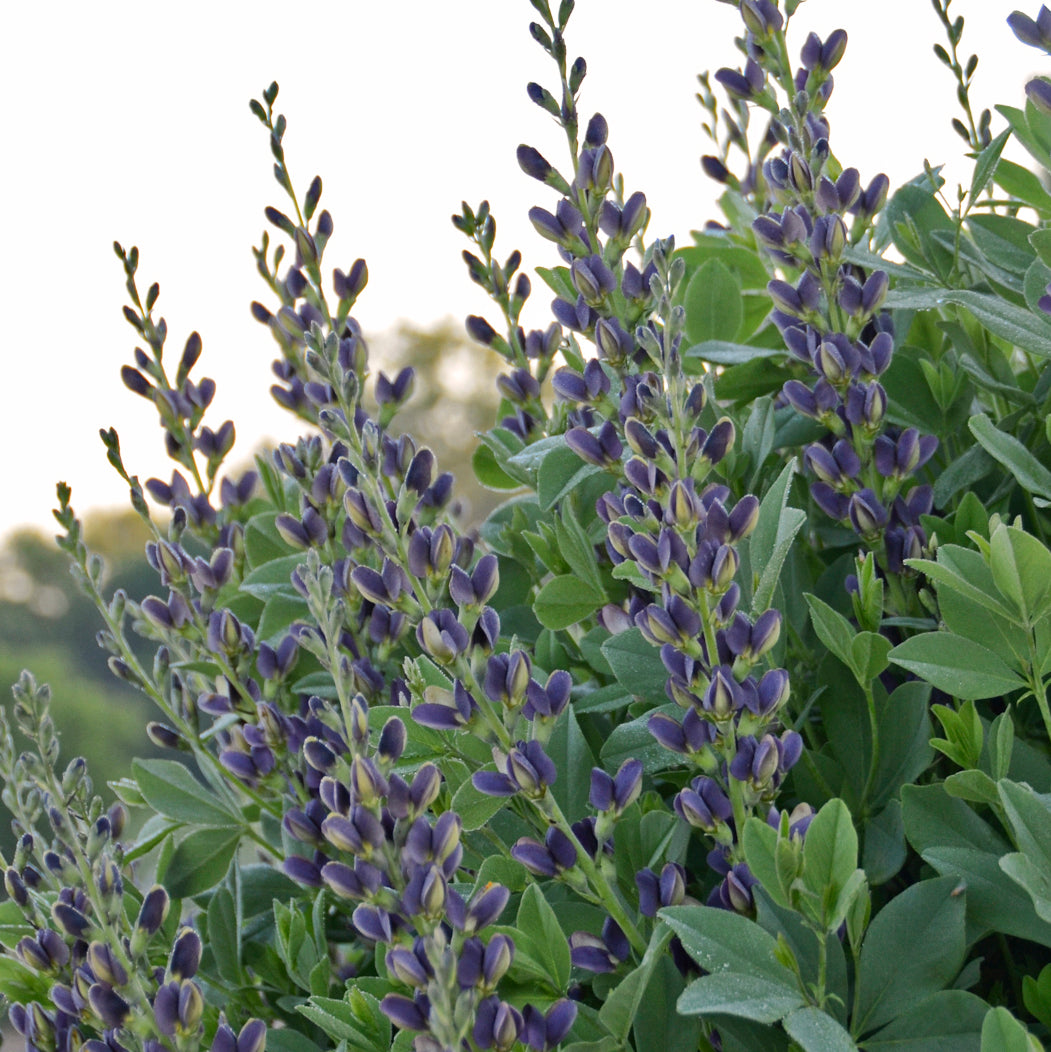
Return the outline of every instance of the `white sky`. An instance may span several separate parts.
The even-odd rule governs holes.
[[[551,86],[553,66],[526,31],[534,12],[526,0],[316,1],[301,13],[274,1],[59,2],[10,4],[5,12],[0,77],[5,105],[0,189],[7,206],[0,270],[3,382],[0,446],[5,452],[0,534],[24,522],[50,529],[55,481],[69,481],[77,509],[124,504],[127,490],[106,463],[98,428],[117,427],[128,467],[143,478],[170,475],[153,407],[124,389],[118,371],[130,359],[136,336],[122,318],[123,276],[110,242],[139,245],[141,289],[159,280],[173,363],[191,329],[201,331],[205,351],[193,375],[215,377],[219,391],[205,422],[235,419],[242,457],[264,436],[294,440],[299,428],[268,396],[275,345],[247,311],[250,300],[266,298],[250,252],[264,226],[263,206],[282,207],[264,132],[246,106],[274,78],[282,85],[277,108],[289,118],[286,155],[299,192],[320,172],[336,228],[326,256],[329,269],[366,257],[371,281],[355,312],[366,332],[380,332],[404,317],[418,324],[487,311],[483,292],[469,281],[459,255],[466,243],[448,221],[462,200],[490,199],[498,224],[497,251],[522,248],[527,266],[552,265],[555,253],[533,233],[525,214],[532,204],[552,205],[553,193],[519,172],[514,153],[520,141],[535,145],[556,164],[564,160],[554,125],[524,94],[529,79]],[[610,147],[630,190],[644,189],[655,215],[649,231],[687,241],[689,231],[715,216],[713,187],[701,174],[697,158],[710,150],[700,129],[695,75],[739,62],[731,41],[741,24],[734,8],[709,0],[580,0],[568,32],[570,51],[588,60],[581,110],[603,112],[610,124]],[[948,163],[949,180],[969,178],[952,129],[954,82],[930,52],[942,32],[928,0],[807,0],[795,18],[794,53],[810,28],[824,37],[841,25],[851,38],[830,108],[833,152],[867,179],[886,170],[894,186],[921,171],[923,158]],[[980,108],[1000,101],[1021,106],[1026,77],[1040,71],[1040,54],[1016,42],[1005,23],[1012,0],[956,0],[951,11],[967,18],[963,47],[981,55],[973,96]],[[542,306],[551,298],[536,278],[533,303]]]

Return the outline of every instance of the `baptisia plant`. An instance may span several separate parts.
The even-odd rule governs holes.
[[[825,108],[846,53],[846,33],[797,32],[799,0],[740,0],[739,66],[701,77],[700,99],[715,152],[701,166],[725,187],[721,219],[683,241],[650,236],[647,200],[618,174],[607,120],[580,108],[587,67],[566,45],[573,1],[532,0],[531,36],[553,62],[553,78],[526,91],[565,133],[565,163],[520,145],[518,164],[551,194],[529,214],[554,256],[534,273],[553,295],[549,326],[525,331],[521,316],[534,288],[519,251],[497,256],[495,220],[487,202],[455,214],[469,277],[490,294],[493,313],[466,319],[469,336],[501,357],[500,410],[473,457],[479,481],[507,498],[481,524],[468,522],[432,451],[399,429],[416,383],[413,369],[374,374],[356,308],[369,280],[364,260],[329,269],[333,223],[316,176],[300,194],[286,162],[275,83],[250,108],[265,129],[285,205],[271,208],[255,259],[269,299],[250,308],[278,345],[273,396],[306,431],[232,474],[233,422],[205,423],[216,385],[195,373],[204,345],[191,333],[173,366],[155,284],[140,292],[138,251],[117,246],[139,344],[121,379],[157,411],[173,474],[139,483],[110,429],[101,438],[147,528],[156,595],[107,594],[63,483],[56,513],[75,574],[99,606],[110,667],[158,706],[147,733],[170,757],[136,761],[105,804],[80,759],[62,760],[45,690],[26,674],[0,727],[0,767],[16,836],[5,870],[0,986],[28,1049],[250,1052],[552,1050],[1035,1049],[1051,1026],[1051,831],[1047,677],[1051,674],[1051,473],[1049,197],[1036,174],[1000,156],[1011,135],[1048,171],[1051,123],[1040,78],[999,135],[969,101],[977,58],[962,59],[963,22],[934,0],[948,43],[934,52],[954,76],[975,177],[950,205],[934,167],[899,191],[838,161]],[[1009,19],[1020,39],[1047,50],[1049,13]]]

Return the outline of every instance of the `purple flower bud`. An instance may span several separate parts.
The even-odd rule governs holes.
[[[847,44],[847,33],[841,29],[836,29],[829,36],[822,46],[821,50],[820,65],[822,70],[826,72],[830,71],[838,65],[844,55]]]
[[[534,680],[530,679],[526,693],[526,702],[522,710],[523,715],[528,719],[548,720],[558,716],[569,702],[572,685],[572,679],[568,672],[557,670],[549,676],[546,684],[543,688]]]
[[[176,979],[189,979],[195,975],[199,966],[203,949],[200,937],[193,928],[183,928],[175,942],[169,962],[169,974]]]
[[[533,147],[523,144],[517,148],[517,157],[518,163],[525,174],[545,183],[553,170],[549,162]]]
[[[485,346],[491,346],[497,336],[496,331],[486,319],[480,316],[472,315],[466,319],[465,326],[469,336],[477,342]]]
[[[535,1052],[549,1052],[557,1047],[569,1033],[576,1019],[578,1009],[576,1003],[564,998],[551,1005],[546,1014],[531,1004],[527,1004],[523,1010],[524,1040],[527,1047]]]
[[[752,494],[745,494],[736,504],[728,517],[729,539],[735,544],[752,533],[758,521],[759,509],[759,499]]]
[[[150,935],[159,930],[167,916],[170,904],[169,896],[165,888],[159,885],[154,885],[147,893],[140,908],[135,925],[136,929]]]
[[[422,649],[436,661],[442,664],[450,663],[467,649],[470,639],[466,628],[460,624],[452,610],[444,608],[428,612],[418,625],[416,637]]]
[[[445,911],[449,893],[447,881],[440,867],[432,864],[415,869],[402,895],[402,909],[411,916],[421,916],[431,920],[437,920]]]
[[[507,1052],[514,1047],[521,1034],[523,1026],[523,1016],[518,1010],[506,1002],[502,1002],[495,996],[485,998],[480,1002],[476,1011],[475,1022],[472,1032],[473,1041],[482,1049],[495,1049],[499,1052]]]
[[[66,902],[58,901],[51,908],[51,915],[56,924],[69,935],[75,939],[83,938],[90,929],[92,925],[83,912]]]
[[[1029,80],[1025,87],[1026,96],[1036,108],[1046,114],[1051,115],[1051,81],[1041,77]]]
[[[1035,21],[1020,11],[1016,11],[1007,17],[1007,22],[1012,31],[1019,40],[1028,45],[1051,53],[1051,13],[1046,6],[1042,6]]]
[[[420,954],[403,947],[395,947],[388,950],[385,958],[388,971],[392,973],[398,980],[406,985],[417,988],[424,988],[433,974],[425,954]]]
[[[888,176],[882,173],[873,178],[873,179],[865,190],[860,196],[851,211],[855,214],[867,218],[881,210],[886,202],[890,184]]]
[[[889,276],[885,271],[876,270],[866,279],[862,293],[862,309],[867,314],[871,314],[878,310],[886,297],[889,285]]]
[[[730,179],[730,173],[723,162],[718,157],[711,155],[703,155],[700,162],[703,172],[712,180],[722,184],[728,183]]]
[[[388,943],[392,940],[393,934],[390,915],[384,910],[368,905],[358,905],[351,916],[355,928],[362,937],[370,941],[378,943]]]
[[[109,945],[98,941],[94,941],[89,944],[87,952],[87,962],[98,981],[113,986],[124,986],[128,981],[128,973]],[[68,949],[60,939],[60,943],[68,958]]]
[[[509,890],[500,884],[490,883],[478,890],[471,898],[462,914],[457,909],[455,918],[451,908],[449,918],[455,929],[470,935],[487,927],[497,921],[505,908],[510,896]],[[450,893],[450,908],[455,898],[460,899],[454,893]]]
[[[282,864],[282,868],[287,876],[297,883],[307,887],[321,887],[323,883],[321,871],[316,864],[300,856],[288,855]],[[338,889],[332,888],[339,894]]]
[[[691,825],[709,833],[714,833],[720,825],[729,822],[733,815],[733,809],[729,799],[721,787],[711,777],[701,776],[692,780],[690,786],[682,791],[673,799],[673,807],[677,814]]]
[[[571,428],[565,435],[566,443],[580,458],[599,467],[608,468],[618,465],[623,452],[623,448],[616,433],[616,429],[611,421],[605,421],[596,435],[581,427]]]
[[[552,379],[552,386],[556,394],[561,398],[570,402],[585,402],[589,400],[587,387],[583,375],[568,367],[562,367],[556,371]]]
[[[802,415],[812,418],[817,418],[819,413],[817,403],[813,392],[799,380],[788,380],[781,391],[786,402]]]
[[[843,521],[848,518],[849,504],[849,498],[844,494],[837,492],[827,483],[819,481],[812,484],[810,488],[811,495],[816,503],[828,516],[837,521]]]
[[[90,987],[89,996],[91,1007],[107,1028],[118,1028],[122,1026],[129,1016],[131,1010],[129,1005],[112,987],[97,983]]]
[[[857,279],[849,275],[842,279],[837,298],[840,307],[851,317],[857,317],[863,309],[862,304],[863,289]]]
[[[594,148],[605,144],[608,137],[608,123],[601,113],[595,113],[587,124],[583,145],[587,148]]]
[[[858,534],[864,537],[872,537],[877,536],[887,522],[887,512],[871,489],[866,487],[850,496],[848,506],[848,516],[852,526]]]
[[[664,865],[659,877],[647,867],[635,875],[636,885],[639,891],[639,910],[645,916],[654,917],[660,908],[682,904],[685,897],[685,871],[681,865],[669,862]]]
[[[415,999],[410,999],[402,995],[394,994],[387,994],[380,1003],[381,1011],[400,1029],[415,1031],[427,1031],[428,1025],[429,1003],[424,995],[417,994]]]

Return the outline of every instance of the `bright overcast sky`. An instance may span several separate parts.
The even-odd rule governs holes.
[[[55,480],[71,483],[76,507],[122,505],[126,489],[106,463],[97,430],[117,426],[129,469],[143,477],[170,475],[153,409],[121,385],[119,367],[130,360],[136,335],[122,319],[123,282],[111,241],[140,246],[142,289],[159,280],[172,360],[193,328],[202,334],[205,352],[193,375],[215,377],[219,391],[206,422],[235,418],[242,457],[264,436],[294,440],[298,425],[273,405],[268,393],[274,344],[247,312],[250,300],[265,297],[250,252],[264,226],[263,206],[284,204],[272,179],[266,135],[246,105],[273,78],[282,84],[277,108],[288,116],[287,159],[299,190],[320,172],[336,229],[326,257],[329,268],[367,258],[371,282],[356,311],[365,332],[380,332],[404,318],[421,325],[487,310],[484,295],[468,280],[459,255],[465,243],[448,220],[462,199],[492,201],[501,256],[520,246],[528,266],[551,265],[555,254],[530,229],[525,212],[552,195],[517,169],[515,147],[528,141],[557,163],[563,159],[552,122],[525,99],[528,80],[551,84],[553,66],[526,32],[533,13],[527,0],[320,1],[298,12],[274,0],[9,4],[0,74],[5,101],[3,183],[8,206],[2,262],[4,390],[0,435],[6,453],[0,534],[26,521],[49,528]],[[588,59],[581,110],[606,114],[614,158],[630,189],[644,189],[654,213],[650,233],[687,235],[715,215],[713,188],[699,171],[698,156],[707,151],[694,96],[697,72],[739,62],[731,40],[741,25],[733,7],[710,0],[579,0],[568,34],[571,53]],[[810,28],[824,37],[841,25],[851,38],[830,108],[833,152],[868,180],[882,169],[895,185],[921,171],[924,156],[964,180],[960,142],[949,129],[954,83],[930,52],[941,28],[927,0],[807,0],[796,15],[794,52]],[[967,18],[963,47],[982,56],[973,95],[979,106],[1021,103],[1025,77],[1040,71],[1040,54],[1016,42],[1005,24],[1012,0],[956,0],[951,11]],[[549,299],[536,279],[536,300]]]

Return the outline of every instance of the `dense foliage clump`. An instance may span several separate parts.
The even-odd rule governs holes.
[[[140,292],[138,250],[117,247],[130,299],[124,313],[142,341],[121,378],[157,409],[174,472],[139,485],[111,429],[102,440],[152,538],[145,547],[157,590],[139,602],[103,591],[101,561],[87,550],[64,483],[59,488],[60,543],[102,613],[111,669],[157,705],[149,737],[172,757],[137,760],[107,807],[79,758],[62,764],[47,691],[25,673],[0,730],[0,769],[18,843],[5,867],[0,986],[29,1049],[248,1052],[530,1050],[586,1051],[1036,1049],[1051,1030],[1051,718],[1046,685],[1051,672],[1051,232],[1051,81],[1033,80],[1024,105],[973,114],[968,90],[978,59],[961,57],[963,22],[934,0],[948,42],[934,50],[955,78],[972,181],[948,196],[934,168],[899,188],[838,158],[825,108],[847,47],[845,32],[795,34],[796,0],[741,0],[740,65],[700,79],[711,152],[701,164],[723,186],[722,216],[685,244],[650,235],[647,199],[616,172],[606,119],[579,109],[586,64],[566,50],[573,0],[533,0],[532,36],[554,64],[554,77],[527,92],[564,129],[569,161],[560,167],[523,144],[519,166],[550,193],[529,217],[558,257],[535,273],[554,295],[551,325],[526,332],[520,317],[533,288],[518,252],[496,254],[496,224],[486,202],[456,214],[469,276],[492,296],[491,317],[468,317],[467,332],[501,359],[499,422],[479,436],[472,463],[479,482],[507,498],[473,527],[432,451],[391,426],[414,392],[413,368],[373,376],[354,309],[369,280],[364,260],[330,273],[322,263],[333,228],[317,177],[300,196],[286,164],[275,83],[250,105],[267,132],[286,211],[272,207],[256,259],[271,296],[251,309],[278,344],[273,395],[306,429],[239,476],[223,473],[235,425],[204,423],[215,383],[194,373],[203,345],[194,332],[172,366],[156,285]],[[1008,19],[1021,42],[1051,52],[1051,11]],[[1031,155],[1033,171],[1001,157],[1011,137]],[[152,641],[152,661],[131,646],[129,631]]]

